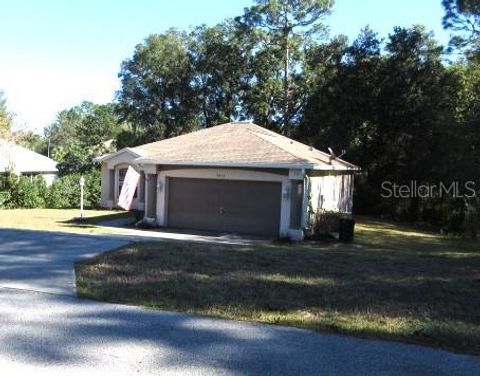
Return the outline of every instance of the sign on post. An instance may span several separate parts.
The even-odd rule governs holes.
[[[130,210],[132,206],[133,202],[134,195],[140,178],[140,174],[136,171],[130,166],[129,166],[126,173],[121,190],[118,201],[118,206],[126,210]]]
[[[80,218],[83,218],[84,210],[83,211],[84,201],[84,191],[85,179],[82,175],[79,182],[81,191],[80,198]]]

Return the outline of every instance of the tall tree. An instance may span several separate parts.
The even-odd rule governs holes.
[[[385,54],[381,55],[381,40],[367,28],[350,47],[345,49],[336,73],[325,83],[318,86],[305,111],[305,123],[300,128],[306,140],[314,143],[324,149],[330,145],[337,150],[346,149],[348,157],[363,167],[363,175],[358,179],[356,208],[371,213],[376,212],[418,219],[422,209],[418,200],[391,201],[380,198],[382,181],[406,183],[411,180],[424,181],[436,181],[451,178],[461,165],[455,157],[461,144],[461,129],[457,127],[454,116],[457,105],[455,98],[458,88],[458,81],[442,64],[442,49],[420,26],[409,29],[396,28],[386,41]]]
[[[364,28],[358,38],[348,47],[344,39],[325,46],[321,46],[312,52],[312,64],[319,73],[315,80],[316,90],[309,98],[302,121],[298,129],[297,136],[306,142],[314,144],[322,150],[332,147],[336,151],[346,150],[348,156],[367,169],[370,161],[369,156],[376,154],[372,143],[375,138],[377,123],[378,98],[381,84],[380,71],[383,59],[380,53],[381,49],[381,41],[376,33],[368,28]]]
[[[253,46],[249,37],[241,33],[236,24],[230,20],[212,27],[202,26],[195,28],[191,34],[192,38],[190,43],[189,50],[194,70],[194,88],[198,101],[202,124],[207,127],[243,117],[244,115],[240,105],[247,87],[249,78],[248,69],[248,62],[251,57]]]
[[[55,146],[66,145],[72,142],[74,142],[77,136],[77,129],[79,128],[82,121],[82,110],[81,106],[76,106],[72,108],[63,110],[57,113],[55,121],[44,129],[44,135],[48,142],[49,148]]]
[[[454,157],[459,136],[454,117],[455,105],[452,99],[458,89],[456,77],[451,75],[442,63],[442,48],[421,26],[408,29],[396,27],[386,44],[386,55],[379,72],[378,91],[378,104],[375,122],[376,130],[372,151],[376,151],[374,162],[370,164],[370,174],[367,182],[370,193],[364,197],[377,198],[385,210],[395,215],[412,220],[424,220],[426,211],[441,209],[441,204],[429,206],[425,200],[414,197],[402,201],[381,199],[381,184],[386,180],[408,185],[410,181],[425,182],[447,182],[455,178],[453,173],[461,166]],[[428,214],[432,220],[435,215]],[[373,206],[375,201],[368,203]]]
[[[143,43],[136,46],[133,57],[124,61],[119,75],[121,82],[121,88],[117,95],[118,108],[123,120],[133,124],[135,134],[139,126],[146,134],[145,138],[149,140],[174,136],[198,127],[200,123],[198,116],[198,102],[193,85],[194,73],[191,57],[188,50],[191,38],[185,33],[172,29],[163,34],[149,36]]]
[[[396,28],[386,44],[387,55],[381,71],[382,85],[380,89],[378,118],[380,138],[379,142],[389,146],[386,152],[390,157],[383,167],[396,172],[396,180],[424,180],[432,175],[432,160],[442,160],[442,150],[438,148],[438,141],[443,140],[444,133],[453,122],[454,104],[451,99],[457,89],[456,79],[450,75],[442,63],[442,55],[443,49],[423,27],[414,27],[410,29]]]
[[[281,116],[282,129],[285,134],[289,134],[290,122],[297,111],[294,107],[291,89],[292,75],[302,71],[302,64],[297,60],[292,52],[302,47],[309,37],[316,35],[325,30],[320,20],[328,13],[333,4],[332,0],[257,0],[256,5],[245,9],[243,17],[238,17],[237,21],[251,28],[258,28],[262,30],[268,43],[280,49],[283,73],[283,112]]]
[[[47,142],[44,137],[37,134],[32,131],[18,131],[14,133],[13,137],[16,143],[26,148],[41,154],[47,155]]]
[[[480,175],[480,71],[480,63],[476,61],[460,68],[461,86],[463,90],[458,97],[458,109],[464,109],[459,111],[461,125],[463,125],[463,130],[462,134],[465,138],[464,147],[459,155],[463,156],[465,170],[470,174],[463,180],[473,180]],[[471,198],[465,202],[466,207],[465,226],[465,231],[470,233],[471,237],[476,237],[480,230],[480,198],[477,193],[477,197]]]
[[[78,123],[75,131],[78,141],[86,145],[96,145],[116,138],[121,128],[121,123],[119,118],[115,111],[114,104],[104,104],[100,105],[89,102],[83,102],[81,105],[81,121]]]
[[[476,177],[480,176],[480,75],[480,62],[476,61],[470,61],[466,63],[459,63],[449,66],[449,71],[459,79],[459,87],[454,98],[456,109],[455,115],[459,130],[458,133],[462,138],[461,146],[454,155],[457,158],[461,158],[464,168],[455,172],[457,175],[463,172],[462,180],[476,180]],[[480,201],[477,197],[477,209],[478,213],[477,218],[480,218]]]
[[[454,33],[451,38],[450,43],[451,47],[462,49],[467,49],[467,54],[473,57],[479,57],[480,41],[480,1],[476,0],[442,0],[442,4],[444,8],[445,12],[442,22],[444,28],[453,31]]]
[[[69,109],[63,110],[58,113],[55,121],[49,126],[44,129],[44,136],[51,148],[61,146],[65,146],[74,142],[79,142],[87,146],[97,145],[108,140],[116,138],[121,129],[122,124],[119,117],[115,112],[114,104],[103,104],[101,105],[86,101]]]
[[[52,155],[55,160],[59,162],[58,167],[61,174],[65,174],[75,172],[86,172],[92,168],[92,159],[104,153],[114,151],[115,144],[105,142],[116,138],[124,127],[114,110],[114,104],[106,104],[100,105],[85,101],[80,104],[69,109],[60,111],[57,116],[56,121],[44,130],[45,138],[47,145],[47,154]]]

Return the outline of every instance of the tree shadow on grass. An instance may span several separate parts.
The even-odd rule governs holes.
[[[110,224],[114,225],[116,222],[123,224],[123,222],[128,223],[134,221],[135,217],[134,213],[122,211],[117,213],[101,215],[80,217],[80,216],[65,220],[56,221],[56,223],[63,224],[67,227],[89,228],[93,228],[97,225],[106,224]]]
[[[370,247],[365,243],[348,245],[337,243],[314,245],[206,245],[176,242],[139,244],[118,252],[108,253],[77,266],[79,293],[95,299],[144,305],[158,308],[218,314],[222,316],[254,319],[262,315],[305,314],[296,321],[301,326],[322,328],[322,315],[337,315],[361,320],[389,318],[407,326],[404,330],[408,337],[414,331],[418,322],[444,324],[451,328],[459,327],[454,341],[466,343],[459,345],[462,350],[480,353],[480,318],[478,314],[480,278],[480,253],[457,242],[454,248],[443,241],[429,243],[428,237],[419,237],[413,241],[397,235],[396,248],[385,248],[385,241],[379,241],[380,247]],[[447,346],[452,337],[422,340]],[[473,327],[476,333],[465,341],[460,337]],[[377,329],[387,329],[388,323],[380,324]]]

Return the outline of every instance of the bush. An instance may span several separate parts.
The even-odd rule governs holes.
[[[18,176],[11,172],[8,172],[0,177],[0,192],[2,192],[0,199],[0,207],[8,209],[19,208],[40,208],[45,207],[46,203],[47,187],[45,182],[42,176]]]
[[[476,240],[478,234],[480,230],[480,200],[477,198],[470,200],[466,202],[465,217],[464,216],[463,231],[464,235]]]
[[[80,206],[80,186],[79,182],[81,176],[78,172],[73,174],[69,174],[55,180],[48,192],[46,201],[47,207],[60,209],[65,208],[75,208]],[[84,194],[84,208],[93,208],[98,206],[100,199],[100,173],[96,168],[83,175],[85,179]]]
[[[48,188],[42,176],[28,177],[30,176],[18,176],[13,173],[9,172],[0,176],[0,208],[8,209],[21,208],[55,208],[59,209],[66,208],[75,208],[80,206],[80,174],[69,174],[55,180],[53,184]],[[84,196],[84,208],[90,208],[97,207],[100,200],[100,173],[96,168],[82,175],[85,177]]]
[[[329,237],[331,233],[339,233],[339,227],[340,219],[349,216],[348,214],[338,212],[323,210],[319,210],[319,211],[311,213],[310,218],[310,224],[309,229],[307,234],[307,238],[316,240],[324,238]]]

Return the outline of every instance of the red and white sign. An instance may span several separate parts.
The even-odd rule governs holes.
[[[129,166],[126,173],[121,190],[118,201],[118,206],[126,210],[130,210],[132,206],[135,193],[140,178],[140,174],[134,170],[131,166]]]

